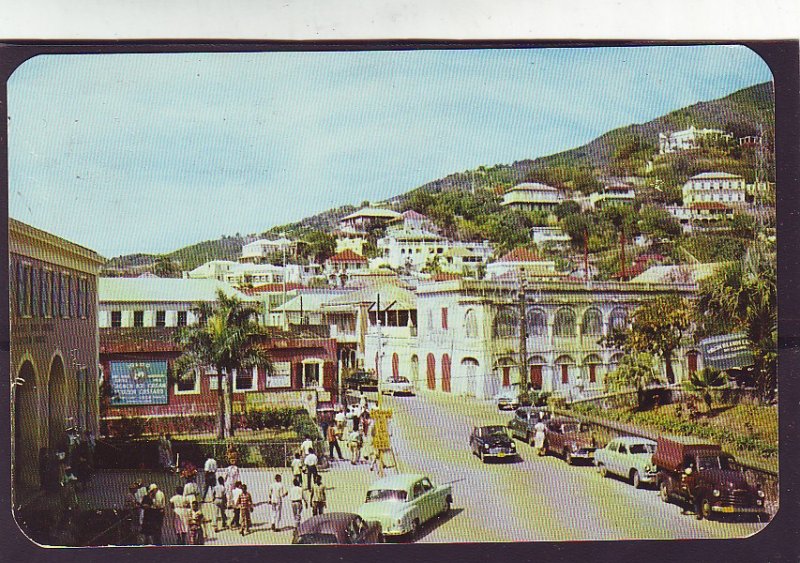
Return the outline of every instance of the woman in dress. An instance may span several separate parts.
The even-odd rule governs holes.
[[[237,506],[240,510],[241,526],[240,534],[243,535],[249,534],[252,523],[252,519],[251,514],[253,510],[253,501],[245,483],[241,485],[242,492],[239,496]]]
[[[170,506],[173,511],[173,522],[179,545],[185,545],[187,540],[187,534],[189,530],[190,506],[190,502],[183,494],[183,490],[181,486],[176,486],[175,493],[169,500]]]

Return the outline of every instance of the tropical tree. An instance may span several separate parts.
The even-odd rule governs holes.
[[[640,410],[644,402],[644,390],[652,384],[661,382],[654,368],[655,358],[651,354],[643,352],[624,354],[619,363],[617,369],[607,374],[604,383],[608,391],[615,391],[635,389],[637,393],[637,404]]]
[[[200,368],[212,366],[216,369],[217,377],[218,415],[219,419],[218,436],[221,440],[234,435],[232,420],[233,402],[233,372],[261,367],[271,372],[271,362],[264,348],[260,346],[264,336],[264,330],[257,324],[258,306],[243,302],[234,296],[229,296],[219,289],[216,303],[199,303],[195,310],[198,316],[198,324],[184,328],[176,337],[182,353],[173,365],[177,377],[184,377]],[[223,393],[223,377],[227,383],[227,393]]]
[[[164,278],[171,278],[180,277],[180,266],[168,256],[166,255],[159,255],[153,265],[153,273],[158,276]]]
[[[334,254],[336,249],[336,238],[332,235],[320,230],[315,230],[310,232],[304,237],[305,249],[307,256],[313,257],[313,260],[318,263],[322,263],[328,258]]]
[[[646,352],[660,356],[664,360],[668,383],[674,383],[675,379],[672,363],[673,353],[680,345],[684,335],[691,325],[692,319],[692,310],[688,301],[675,294],[670,294],[653,299],[646,303],[633,313],[631,325],[621,340],[622,348],[631,352]]]
[[[753,246],[749,249],[744,260],[727,264],[700,284],[700,295],[695,308],[695,316],[700,334],[706,335],[737,331],[745,333],[753,349],[754,361],[753,372],[756,386],[763,398],[769,399],[773,397],[777,382],[776,360],[777,352],[777,281],[776,276],[777,262],[775,252]]]
[[[712,402],[711,389],[724,385],[727,381],[727,375],[716,367],[708,366],[701,370],[690,373],[689,377],[684,386],[688,391],[699,394],[707,406],[707,411],[711,411]]]

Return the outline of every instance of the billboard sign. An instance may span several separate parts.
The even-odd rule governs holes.
[[[715,336],[700,340],[699,347],[703,356],[704,364],[723,370],[746,367],[754,364],[753,352],[749,341],[745,334],[730,334],[726,335]]]
[[[111,400],[111,405],[164,405],[168,403],[168,394],[167,361],[128,362],[116,361],[110,363],[110,380],[113,394]]]

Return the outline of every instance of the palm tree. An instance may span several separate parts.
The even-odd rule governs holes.
[[[705,334],[719,334],[726,331],[740,330],[745,333],[752,347],[754,358],[754,376],[756,385],[763,398],[770,399],[773,395],[777,381],[775,365],[777,334],[777,302],[776,257],[774,253],[755,247],[750,247],[743,261],[727,264],[702,283],[696,310],[698,323]]]
[[[223,439],[234,434],[232,421],[233,399],[233,372],[260,367],[271,371],[271,362],[264,348],[258,345],[263,341],[265,331],[257,324],[258,306],[244,303],[234,296],[227,296],[222,290],[218,290],[216,304],[200,303],[196,306],[199,324],[181,330],[177,338],[183,354],[174,363],[175,372],[180,377],[201,367],[213,366],[217,373],[218,414],[219,418],[218,437]],[[227,381],[227,393],[223,393],[223,376]]]
[[[709,366],[695,372],[690,373],[688,380],[685,383],[685,388],[691,392],[700,394],[707,407],[707,411],[711,411],[712,402],[711,389],[724,385],[727,381],[727,375],[716,367]]]
[[[605,380],[605,385],[608,390],[620,390],[635,389],[637,393],[637,405],[640,411],[644,401],[644,392],[646,388],[655,383],[662,383],[654,370],[655,359],[653,355],[643,352],[631,352],[622,357],[618,365],[617,369],[607,374]]]

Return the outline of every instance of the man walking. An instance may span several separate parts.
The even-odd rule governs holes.
[[[307,488],[311,491],[312,484],[314,479],[318,473],[317,462],[318,464],[318,459],[313,448],[310,448],[307,455],[304,459],[304,465],[306,470],[307,476]]]
[[[225,483],[225,479],[221,476],[218,478],[218,482],[212,489],[213,504],[215,508],[214,531],[218,532],[220,528],[219,528],[218,524],[221,518],[222,524],[222,529],[227,528],[227,518],[226,513],[227,503]]]
[[[332,425],[327,428],[327,439],[329,446],[329,457],[332,461],[334,458],[334,450],[337,452],[339,460],[343,460],[343,457],[341,451],[335,426]]]
[[[268,502],[270,509],[271,530],[277,531],[281,519],[282,513],[283,498],[288,494],[285,486],[282,482],[282,478],[280,474],[276,474],[273,483],[270,484],[268,491]]]
[[[302,511],[304,507],[308,508],[308,503],[304,495],[304,492],[302,488],[302,477],[297,477],[293,479],[293,484],[289,491],[289,498],[291,502],[293,518],[296,532],[299,528],[302,516]]]
[[[326,504],[326,496],[327,490],[324,484],[322,483],[322,479],[320,475],[316,475],[314,479],[314,484],[311,490],[312,515],[323,515]]]
[[[212,491],[216,484],[216,474],[218,467],[217,463],[213,456],[209,455],[204,464],[205,480],[205,489],[203,493],[203,499],[206,501],[210,490]]]
[[[236,481],[233,487],[229,501],[230,505],[233,510],[233,515],[231,523],[231,529],[240,527],[240,511],[238,501],[240,496],[242,492],[242,484],[240,481]]]
[[[166,506],[166,498],[164,493],[160,491],[157,485],[154,483],[149,486],[149,494],[151,501],[151,509],[153,512],[153,541],[155,545],[162,545],[162,532]]]

